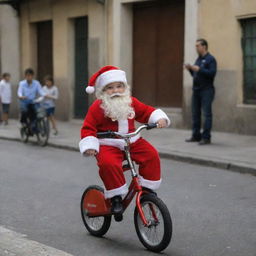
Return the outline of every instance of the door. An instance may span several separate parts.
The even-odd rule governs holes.
[[[41,83],[43,86],[44,82],[44,77],[47,75],[53,75],[53,47],[52,26],[52,21],[46,21],[44,22],[38,22],[37,25],[37,78]]]
[[[184,37],[184,15],[185,5],[184,0],[162,0],[150,2],[134,4],[133,11],[134,11],[133,30],[133,95],[148,104],[155,106],[172,107],[182,107],[182,95],[183,59]]]
[[[74,114],[75,118],[84,118],[85,115],[88,109],[88,96],[85,90],[86,86],[88,82],[88,21],[87,17],[81,17],[75,19],[75,76],[75,82],[74,105]]]

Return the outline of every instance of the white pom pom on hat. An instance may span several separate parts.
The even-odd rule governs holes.
[[[95,92],[95,90],[94,86],[87,86],[86,88],[86,92],[89,94],[91,94]]]
[[[100,70],[93,74],[89,81],[89,85],[86,88],[86,92],[89,94],[91,94],[95,92],[95,87],[103,89],[106,85],[115,82],[122,82],[125,84],[127,84],[126,76],[125,72],[121,70],[116,67],[112,66],[105,66],[100,69]]]

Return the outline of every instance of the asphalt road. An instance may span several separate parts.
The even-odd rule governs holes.
[[[104,238],[96,238],[89,235],[83,225],[80,215],[80,199],[84,189],[90,184],[102,184],[98,176],[94,158],[83,158],[79,153],[46,147],[42,148],[35,145],[0,140],[0,225],[18,232],[27,234],[28,238],[78,256],[91,255],[155,255],[145,250],[140,243],[136,235],[133,223],[133,211],[134,203],[125,213],[123,223],[112,222],[111,228]],[[250,175],[235,173],[223,170],[193,165],[162,159],[163,182],[158,194],[168,206],[172,216],[174,228],[172,242],[162,255],[181,256],[256,256],[256,177]]]

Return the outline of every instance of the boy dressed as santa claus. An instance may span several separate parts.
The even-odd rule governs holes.
[[[142,123],[157,123],[159,128],[163,128],[170,125],[170,121],[166,114],[161,110],[145,104],[130,95],[130,89],[127,83],[125,72],[113,66],[105,66],[92,76],[86,89],[87,93],[92,93],[96,90],[96,96],[97,100],[92,104],[88,111],[81,129],[81,140],[78,145],[82,154],[96,157],[99,168],[99,174],[105,186],[105,198],[111,198],[112,206],[112,212],[117,220],[121,220],[122,210],[122,196],[126,194],[128,190],[123,172],[122,165],[124,158],[124,140],[111,138],[101,139],[97,139],[97,132],[112,131],[117,131],[125,134],[135,131],[135,121]],[[160,161],[158,153],[154,147],[139,135],[131,138],[130,152],[132,160],[136,162],[139,166],[139,179],[142,187],[149,190],[155,190],[159,188],[161,181]]]

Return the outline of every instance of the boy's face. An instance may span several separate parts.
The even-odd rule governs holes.
[[[25,78],[28,82],[32,82],[34,76],[31,74],[25,74]]]
[[[52,81],[48,80],[45,80],[45,83],[47,87],[51,87],[53,85]]]
[[[104,91],[107,94],[111,96],[113,94],[119,93],[122,94],[125,92],[125,87],[123,83],[119,82],[114,82],[112,83],[111,83],[105,86]]]
[[[5,76],[4,79],[7,83],[8,82],[10,81],[10,76]]]

